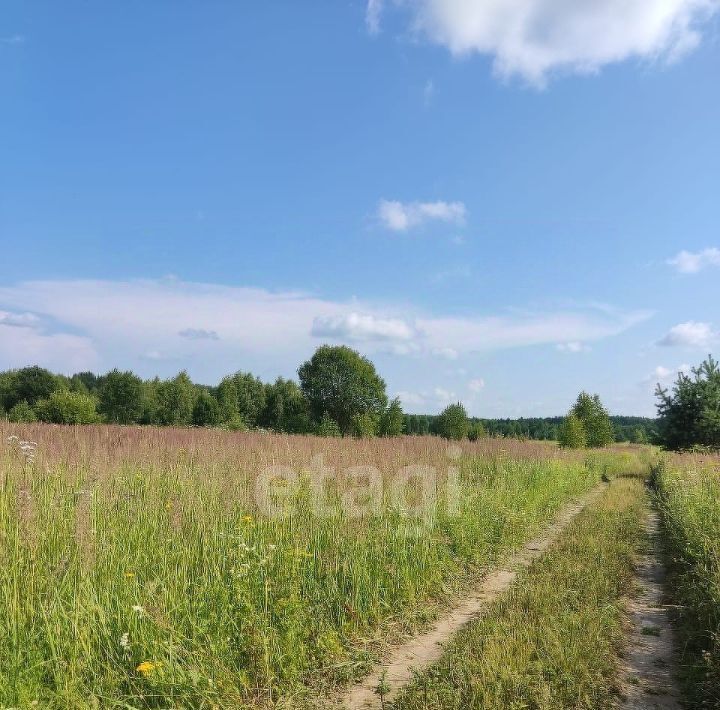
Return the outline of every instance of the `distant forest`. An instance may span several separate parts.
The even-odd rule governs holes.
[[[389,401],[384,382],[377,374],[372,363],[347,347],[322,346],[298,371],[300,382],[279,378],[273,383],[265,383],[250,373],[239,372],[224,378],[216,387],[193,383],[185,371],[167,380],[144,380],[131,372],[112,371],[104,375],[85,372],[66,377],[36,366],[0,372],[0,417],[15,422],[42,421],[61,424],[115,423],[184,426],[219,426],[234,430],[263,429],[289,433],[310,433],[322,435],[387,436],[402,434],[416,435],[431,434],[445,436],[442,414],[432,415],[404,414],[397,399]],[[563,417],[503,419],[467,418],[461,406],[464,436],[492,436],[558,441]],[[642,443],[656,441],[656,420],[642,417],[611,416],[616,441]]]
[[[540,418],[498,419],[471,418],[471,424],[480,424],[487,435],[542,440],[558,440],[564,416]],[[633,416],[611,416],[616,442],[647,443],[654,440],[657,434],[657,419]],[[425,415],[405,414],[405,433],[419,435],[436,433],[435,429],[438,417],[434,415]]]

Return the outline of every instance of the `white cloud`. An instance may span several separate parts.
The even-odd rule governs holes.
[[[691,366],[687,364],[682,364],[675,368],[669,368],[659,364],[654,370],[643,379],[643,384],[651,384],[653,387],[657,384],[666,385],[675,380],[679,373],[688,374],[691,370]]]
[[[454,348],[448,347],[440,347],[431,349],[431,354],[437,357],[443,358],[449,360],[456,360],[458,357],[458,352]]]
[[[178,332],[178,336],[192,340],[212,340],[216,341],[220,339],[218,333],[215,331],[198,328],[188,328]]]
[[[680,252],[674,257],[666,262],[675,267],[678,272],[688,274],[696,273],[709,266],[720,266],[720,249],[714,248],[710,248],[697,252],[689,252],[684,250]]]
[[[674,370],[661,366],[657,366],[653,372],[653,377],[659,380],[664,380],[671,376]]]
[[[689,321],[672,327],[669,331],[662,339],[658,341],[658,345],[672,347],[670,346],[701,347],[707,347],[714,341],[717,336],[712,330],[710,324],[701,322]]]
[[[471,392],[475,393],[479,393],[484,389],[485,385],[485,381],[481,378],[471,380],[468,384],[468,387]]]
[[[91,369],[97,366],[99,358],[91,338],[65,333],[47,333],[32,327],[17,327],[0,322],[0,369],[17,368],[35,364],[57,372],[70,373]]]
[[[31,313],[16,313],[0,310],[0,324],[21,327],[31,327],[39,322],[39,318],[35,315]]]
[[[466,208],[464,203],[458,201],[452,202],[439,201],[431,202],[415,202],[403,203],[399,201],[381,199],[378,204],[377,215],[382,224],[388,229],[395,231],[406,231],[411,228],[421,226],[426,223],[433,220],[447,223],[464,224],[466,216]]]
[[[558,343],[556,347],[559,350],[563,352],[573,353],[588,352],[591,348],[583,343],[578,341],[571,341],[566,343]]]
[[[381,318],[371,315],[352,312],[344,315],[322,316],[314,319],[311,332],[314,337],[328,337],[341,340],[368,341],[402,341],[411,340],[415,334],[414,329],[407,323],[400,319],[388,318]]]
[[[370,34],[377,34],[380,30],[380,21],[382,10],[383,0],[368,0],[366,9],[365,20],[367,29]]]
[[[317,347],[319,336],[358,346],[366,355],[436,357],[460,361],[477,353],[534,345],[593,341],[617,335],[648,317],[646,312],[620,312],[602,307],[585,306],[563,311],[510,312],[503,315],[450,316],[425,312],[411,306],[334,301],[296,292],[273,293],[260,289],[183,282],[176,279],[119,281],[68,280],[27,282],[0,288],[1,313],[30,314],[37,319],[23,328],[2,324],[0,368],[36,361],[59,370],[122,367],[136,370],[142,375],[170,374],[185,366],[195,378],[210,382],[241,367],[269,377],[292,375],[299,364]],[[186,336],[197,331],[222,335],[218,341]],[[44,323],[52,323],[55,334],[46,333]],[[211,359],[206,353],[209,346],[213,351]]]
[[[411,31],[447,48],[453,55],[486,54],[493,58],[494,72],[503,77],[518,75],[534,85],[543,85],[551,73],[558,71],[581,74],[596,73],[605,65],[631,59],[674,61],[696,47],[700,41],[700,25],[719,8],[718,0],[415,0],[397,5],[409,11]],[[379,26],[380,0],[371,0],[373,16]]]
[[[419,393],[407,391],[399,391],[395,394],[401,401],[404,408],[411,407],[423,406],[427,403],[425,397]]]
[[[433,395],[436,402],[441,405],[446,405],[457,402],[458,400],[455,392],[446,389],[441,387],[435,387],[433,391]]]
[[[647,319],[651,314],[645,311],[617,312],[599,308],[551,312],[514,313],[510,315],[478,317],[454,317],[450,316],[429,318],[421,317],[416,318],[417,329],[424,334],[426,341],[434,348],[451,347],[461,354],[533,345],[593,341],[616,335]]]

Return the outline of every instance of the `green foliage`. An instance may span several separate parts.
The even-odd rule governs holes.
[[[581,419],[571,412],[564,420],[559,433],[559,444],[564,448],[578,449],[587,447],[587,437],[584,425]]]
[[[195,400],[195,389],[186,372],[182,370],[174,379],[161,382],[157,388],[157,408],[156,415],[158,423],[169,425],[186,425],[190,423]]]
[[[606,410],[602,404],[597,394],[591,395],[581,391],[570,413],[579,419],[583,426],[585,433],[587,446],[593,448],[603,447],[615,441],[612,423]]]
[[[343,435],[336,421],[328,414],[324,413],[315,428],[315,432],[318,436],[331,437],[339,437]]]
[[[114,369],[103,377],[98,393],[99,399],[98,409],[108,422],[123,424],[130,424],[139,421],[145,408],[144,395],[145,390],[142,380],[131,372],[124,372]],[[84,378],[84,382],[86,385],[90,378]]]
[[[487,435],[484,427],[481,421],[476,420],[470,422],[468,433],[468,439],[471,441],[476,441],[479,439],[483,438]]]
[[[354,350],[346,346],[332,346],[324,345],[317,349],[312,358],[301,366],[298,371],[301,387],[308,401],[313,420],[319,422],[325,413],[334,419],[343,434],[352,433],[354,419],[359,415],[370,414],[380,415],[386,406],[387,402],[385,383],[378,375],[373,364]]]
[[[242,419],[239,414],[234,414],[229,420],[225,421],[221,420],[222,424],[222,428],[229,431],[239,432],[243,432],[247,431],[248,427]]]
[[[31,406],[27,402],[23,400],[14,405],[8,412],[8,419],[10,422],[21,423],[32,423],[38,420],[37,414]]]
[[[288,433],[305,433],[311,429],[308,404],[300,388],[294,381],[278,378],[274,384],[265,385],[265,407],[260,422],[263,427],[277,431]]]
[[[258,423],[266,404],[265,399],[266,395],[265,387],[261,381],[249,373],[237,372],[236,374],[224,378],[218,387],[217,396],[220,404],[222,420],[228,422],[239,416],[247,426],[253,427]]]
[[[219,404],[216,398],[205,390],[201,390],[198,395],[192,410],[192,423],[197,426],[216,426],[220,424],[221,420],[221,413]]]
[[[352,421],[351,434],[356,438],[373,438],[378,432],[379,418],[377,414],[373,412],[366,412],[354,416]]]
[[[378,432],[380,436],[389,437],[402,435],[404,427],[404,416],[399,398],[394,398],[381,415],[378,426]]]
[[[667,588],[676,612],[675,625],[680,655],[678,666],[680,679],[687,695],[685,708],[720,708],[720,480],[716,464],[712,458],[673,456],[671,464],[664,460],[654,469],[652,479],[657,491],[657,499],[663,518],[663,541],[669,566]]]
[[[78,392],[74,392],[67,390],[55,390],[48,399],[39,401],[35,407],[38,417],[43,421],[59,424],[66,424],[75,425],[96,423],[100,419],[96,410],[96,401],[92,396]]]
[[[437,433],[444,438],[452,440],[461,440],[468,436],[470,424],[464,407],[460,402],[447,406],[440,415],[436,423],[437,427]]]
[[[19,402],[24,401],[32,407],[40,400],[49,398],[53,391],[59,387],[59,378],[43,368],[33,366],[21,369],[11,373],[9,387],[4,396],[5,400],[4,405],[6,409],[10,410]]]
[[[692,368],[690,375],[680,372],[672,392],[657,386],[659,425],[658,442],[667,449],[677,450],[690,449],[694,447],[705,447],[709,449],[720,449],[720,368],[711,355],[700,366]]]

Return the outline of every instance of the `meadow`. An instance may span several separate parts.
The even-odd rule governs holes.
[[[653,480],[657,493],[657,500],[662,514],[667,560],[670,572],[669,588],[675,606],[681,653],[680,674],[686,694],[692,707],[720,707],[720,459],[709,455],[675,454],[663,459],[653,472]]]
[[[625,447],[600,452],[561,451],[552,443],[489,439],[450,445],[436,436],[362,440],[229,432],[209,429],[94,426],[13,425],[0,423],[0,625],[0,707],[70,707],[175,708],[295,706],[362,675],[388,644],[423,626],[486,570],[543,528],[563,504],[614,475],[647,469],[643,450]],[[324,472],[322,492],[311,484],[317,471]],[[350,496],[356,506],[339,505]],[[327,505],[317,507],[321,493]],[[358,488],[360,478],[371,484]]]

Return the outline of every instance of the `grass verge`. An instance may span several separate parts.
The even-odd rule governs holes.
[[[581,513],[550,551],[527,571],[509,593],[490,606],[489,612],[462,631],[437,665],[416,679],[392,706],[404,710],[423,708],[479,708],[500,710],[582,708],[596,710],[613,707],[616,700],[618,659],[623,643],[623,595],[627,593],[633,577],[633,557],[643,539],[642,522],[644,494],[641,478],[618,478],[595,504]]]
[[[717,458],[682,455],[666,459],[655,469],[653,478],[661,511],[669,575],[668,588],[675,603],[675,618],[681,655],[680,678],[690,706],[696,708],[720,708],[720,466]]]

